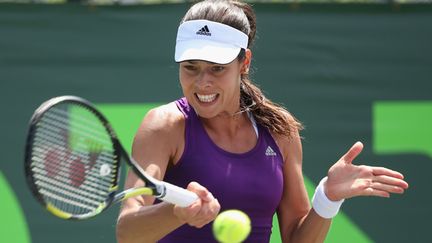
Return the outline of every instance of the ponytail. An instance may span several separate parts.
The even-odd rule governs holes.
[[[252,83],[246,75],[242,75],[240,90],[240,111],[248,111],[252,113],[257,122],[268,129],[272,132],[292,138],[294,132],[304,129],[303,128],[302,124],[283,107],[280,105],[273,102],[265,97],[259,87]]]

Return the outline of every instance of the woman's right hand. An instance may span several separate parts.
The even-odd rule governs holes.
[[[196,228],[200,228],[214,220],[218,214],[220,210],[220,205],[217,199],[213,197],[212,193],[207,190],[207,189],[196,182],[192,182],[188,185],[187,189],[197,194],[198,198],[193,204],[187,207],[174,206],[174,214],[178,219],[187,224]]]

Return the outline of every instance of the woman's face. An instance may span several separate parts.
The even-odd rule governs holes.
[[[180,63],[179,70],[180,81],[184,96],[186,97],[190,105],[194,108],[198,115],[204,118],[211,118],[220,115],[231,115],[238,111],[239,107],[240,93],[240,75],[245,64],[236,59],[232,62],[224,65],[212,63],[204,61],[185,61]]]

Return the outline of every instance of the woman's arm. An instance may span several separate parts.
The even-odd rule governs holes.
[[[183,224],[187,223],[196,227],[201,227],[214,219],[219,210],[219,205],[208,190],[196,183],[190,183],[187,189],[196,192],[199,197],[199,199],[189,207],[183,208],[163,202],[158,204],[153,205],[154,201],[154,197],[144,196],[140,196],[128,199],[123,202],[118,219],[117,226],[117,239],[119,243],[146,242],[155,242]],[[170,163],[174,163],[179,159],[183,152],[184,144],[184,117],[176,107],[174,103],[173,103],[151,110],[144,119],[137,132],[133,143],[132,152],[132,156],[149,175],[157,179],[162,180]],[[132,172],[127,175],[125,186],[126,188],[143,186],[143,181]]]
[[[284,165],[283,169],[284,181],[284,187],[282,199],[277,212],[278,216],[281,236],[283,242],[323,242],[326,236],[330,226],[331,220],[322,218],[314,212],[310,205],[306,189],[304,183],[302,171],[302,147],[299,133],[295,130],[291,139],[284,137],[278,137],[277,142],[284,156]]]
[[[331,218],[326,218],[319,216],[328,214],[326,212],[318,214],[315,209],[310,207],[309,200],[303,181],[302,168],[302,151],[300,138],[297,133],[290,141],[284,138],[280,139],[278,143],[282,149],[284,156],[284,189],[283,196],[278,211],[278,216],[283,242],[323,242],[328,232],[331,222]],[[408,184],[403,180],[403,175],[398,172],[383,167],[359,166],[353,165],[352,162],[362,151],[363,145],[359,142],[354,144],[346,154],[329,169],[328,173],[328,177],[323,184],[323,191],[328,200],[333,201],[337,201],[358,196],[372,196],[389,197],[391,193],[403,193],[408,188]]]

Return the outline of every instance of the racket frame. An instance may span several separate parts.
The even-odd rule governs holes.
[[[39,202],[49,211],[58,217],[66,219],[86,219],[94,216],[100,213],[115,203],[137,195],[152,195],[156,197],[163,197],[165,193],[165,187],[162,182],[158,181],[147,176],[143,169],[131,158],[127,154],[110,124],[104,115],[100,112],[88,101],[82,98],[75,96],[61,96],[50,99],[39,106],[36,110],[30,120],[28,133],[26,141],[25,150],[24,166],[26,181],[32,193]],[[74,215],[64,212],[53,205],[46,202],[41,194],[40,194],[33,175],[31,166],[32,162],[32,148],[38,123],[42,118],[46,111],[65,102],[70,103],[74,103],[87,109],[95,115],[99,119],[110,136],[113,146],[114,153],[116,160],[117,168],[115,174],[115,180],[112,187],[113,189],[109,194],[105,202],[103,203],[95,210],[86,214]],[[121,161],[123,158],[137,176],[144,181],[146,186],[141,188],[131,188],[122,192],[117,194],[121,171]]]

